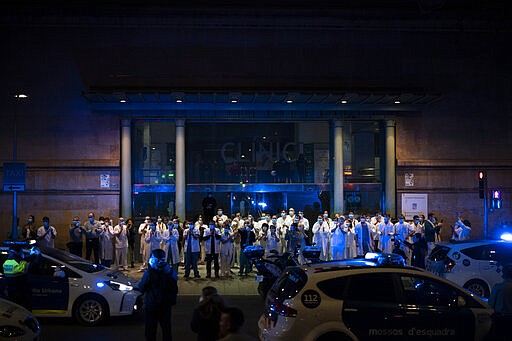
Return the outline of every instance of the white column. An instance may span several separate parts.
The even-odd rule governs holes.
[[[126,219],[132,216],[132,185],[131,162],[131,119],[122,119],[121,122],[121,183],[121,215]]]
[[[175,197],[176,213],[182,221],[186,218],[186,205],[185,198],[186,192],[185,169],[185,121],[180,119],[181,120],[176,120],[176,178],[176,187]]]
[[[334,190],[333,197],[333,204],[334,213],[344,214],[344,199],[343,186],[344,182],[343,169],[343,126],[342,121],[334,121],[334,162],[333,185]]]
[[[395,127],[396,125],[395,120],[386,120],[385,123],[385,162],[385,203],[386,213],[396,218],[396,167],[396,148]]]

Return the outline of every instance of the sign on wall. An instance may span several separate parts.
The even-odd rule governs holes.
[[[414,187],[415,183],[414,174],[412,173],[405,173],[404,178],[405,176],[405,187]]]
[[[110,188],[110,174],[101,174],[100,177],[100,188]]]
[[[423,214],[426,217],[428,214],[428,194],[420,194],[402,193],[402,212],[404,215],[406,220],[412,220],[414,215],[419,215]]]

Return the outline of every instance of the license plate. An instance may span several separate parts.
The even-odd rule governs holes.
[[[258,275],[255,277],[255,281],[258,282],[262,282],[264,278],[262,275]]]

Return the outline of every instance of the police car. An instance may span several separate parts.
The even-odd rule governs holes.
[[[8,340],[29,341],[39,340],[40,334],[40,325],[36,318],[33,317],[30,311],[10,301],[0,298],[0,340]]]
[[[453,243],[438,243],[429,256],[426,261],[426,269],[433,273],[449,280],[463,287],[481,297],[488,298],[491,290],[494,285],[502,281],[501,270],[502,265],[508,263],[512,263],[512,242],[505,240],[470,240],[466,241]]]
[[[110,316],[116,316],[131,315],[137,308],[137,302],[140,292],[134,289],[134,280],[128,277],[120,271],[115,271],[93,263],[62,250],[51,248],[43,249],[38,259],[30,268],[28,278],[32,296],[32,311],[35,316],[54,317],[73,317],[82,324],[91,326],[99,324]],[[2,264],[7,259],[9,247],[0,247],[0,260]]]
[[[445,337],[454,339],[477,340],[484,339],[491,327],[491,319],[492,311],[484,301],[452,283],[420,269],[393,264],[383,266],[374,261],[361,259],[314,264],[310,266],[290,267],[276,282],[267,295],[265,311],[258,322],[260,340],[326,340],[390,339],[431,338]]]

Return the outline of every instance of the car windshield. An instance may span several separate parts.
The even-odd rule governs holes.
[[[106,269],[104,266],[90,262],[82,258],[62,250],[51,248],[47,248],[40,250],[44,253],[49,256],[69,265],[75,268],[88,273],[94,273],[99,272]]]

